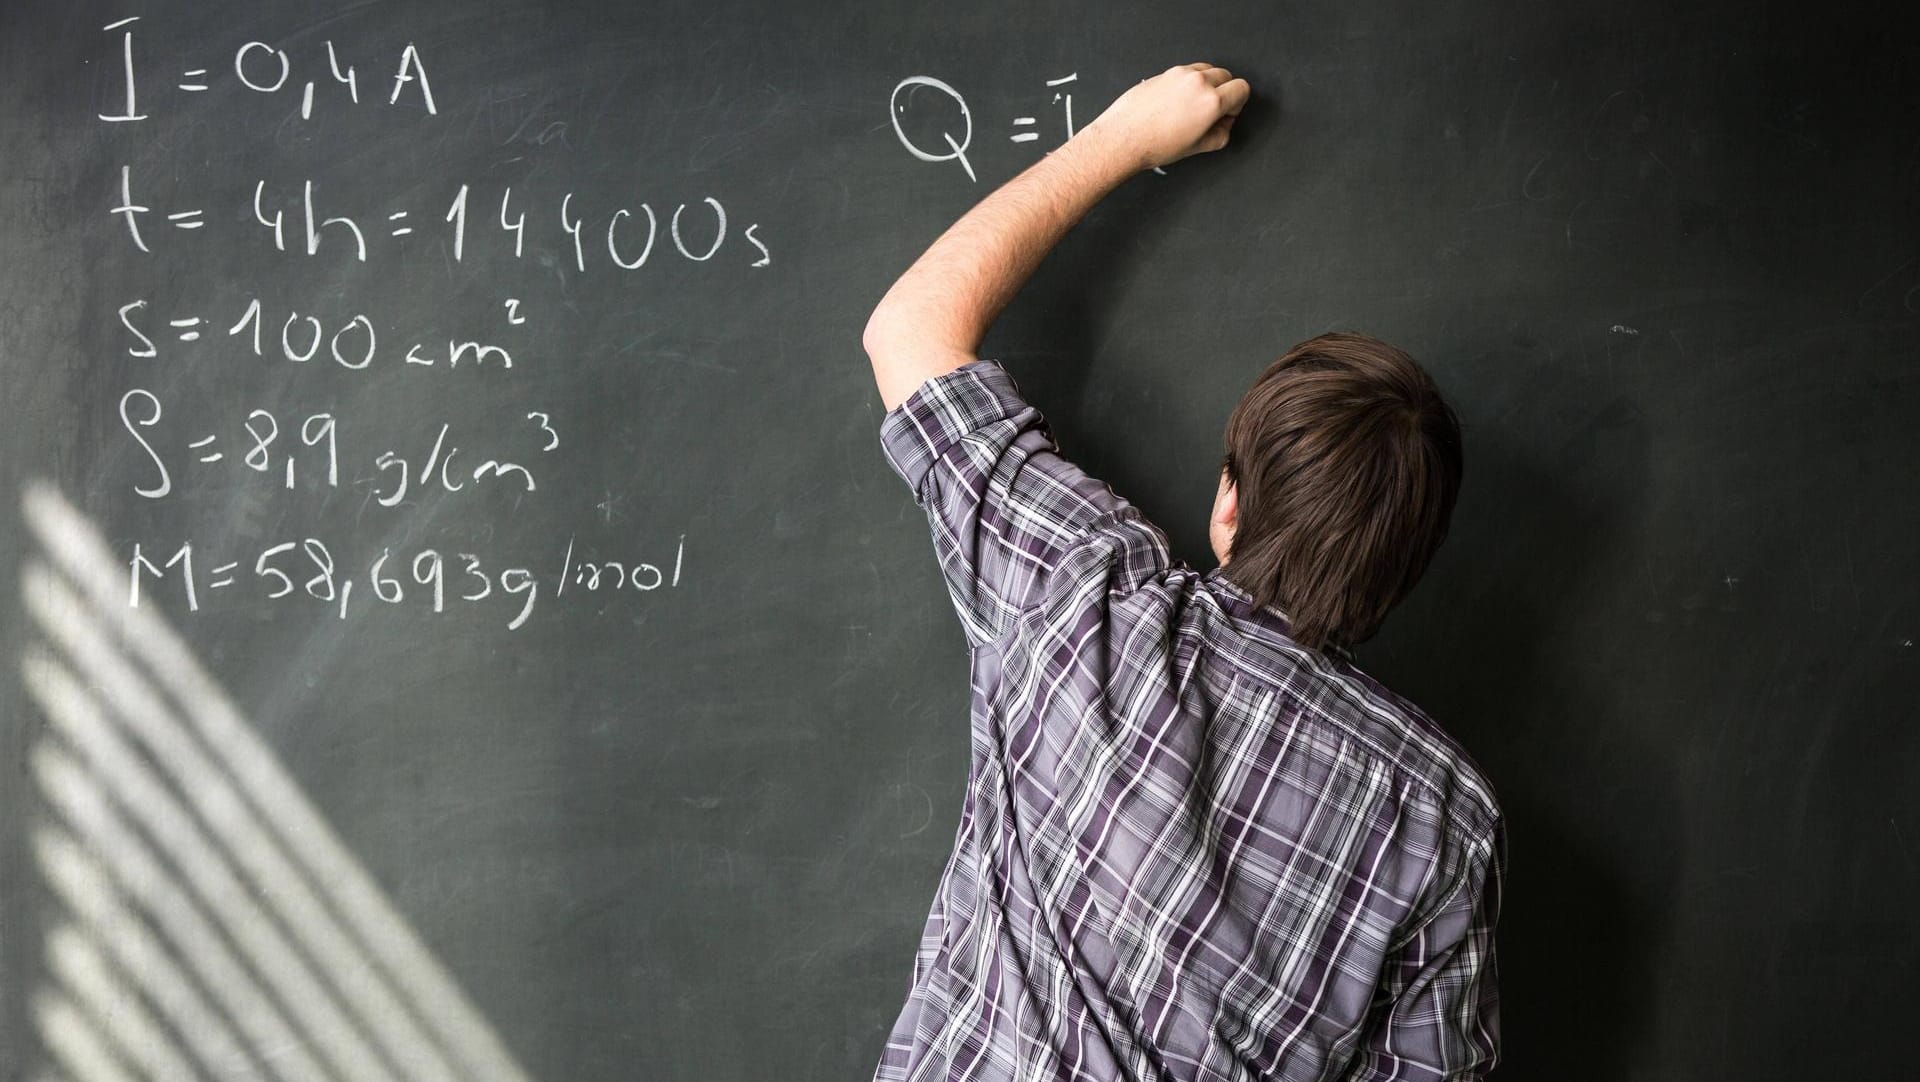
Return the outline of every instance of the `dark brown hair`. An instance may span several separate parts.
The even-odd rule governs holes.
[[[1300,343],[1267,368],[1233,412],[1226,428],[1224,470],[1237,491],[1237,522],[1224,574],[1262,605],[1275,605],[1287,615],[1292,639],[1317,651],[1330,642],[1344,648],[1373,636],[1392,607],[1414,588],[1445,536],[1463,472],[1459,421],[1426,372],[1406,352],[1359,333],[1330,333]]]

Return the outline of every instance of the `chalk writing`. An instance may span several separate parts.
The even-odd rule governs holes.
[[[472,454],[457,469],[454,464],[464,449],[450,422],[442,422],[428,444],[424,439],[411,459],[395,446],[367,456],[375,471],[362,478],[376,480],[376,503],[387,508],[401,505],[411,490],[429,489],[454,493],[489,482],[510,482],[516,490],[530,493],[538,489],[530,459],[516,460]],[[296,489],[297,478],[309,475],[299,467],[304,454],[316,485],[337,489],[341,484],[338,422],[331,412],[313,412],[283,433],[281,423],[272,411],[255,407],[240,421],[237,438],[245,444],[237,463],[244,469],[279,478],[286,489]],[[164,408],[155,392],[135,387],[121,396],[118,413],[125,429],[150,464],[154,475],[134,485],[135,494],[155,500],[173,491],[174,471],[156,444],[153,431],[163,420]],[[180,440],[190,458],[186,465],[214,465],[226,459],[218,431]],[[536,455],[548,454],[559,447],[559,437],[548,414],[534,410],[527,415],[528,431],[542,444]]]
[[[968,152],[974,136],[973,115],[960,91],[947,82],[929,75],[913,75],[900,80],[889,97],[888,112],[893,131],[903,148],[920,161],[932,163],[957,162],[971,181],[979,182]],[[1078,81],[1078,72],[1044,80],[1051,95],[1049,105],[1060,106],[1062,144],[1076,135],[1072,92],[1067,88]],[[1011,118],[1009,140],[1015,144],[1035,143],[1041,139],[1038,115],[1021,115]],[[916,129],[934,128],[942,145],[930,147],[920,145],[928,136],[910,136],[902,120],[918,112]],[[1155,166],[1153,171],[1164,175],[1165,169]]]
[[[759,235],[760,223],[752,222],[732,234],[725,204],[710,195],[676,203],[666,215],[667,243],[659,245],[661,216],[650,203],[589,210],[574,208],[574,192],[562,193],[552,217],[541,215],[536,221],[557,223],[579,272],[597,264],[634,272],[647,265],[657,246],[680,262],[705,263],[721,253],[723,246],[739,250],[754,270],[772,265],[772,252]],[[290,188],[270,190],[262,178],[252,186],[247,205],[261,237],[276,250],[313,257],[341,252],[364,264],[380,242],[425,235],[414,229],[411,209],[330,213],[311,178],[301,182],[296,196]],[[131,165],[121,165],[116,200],[107,214],[121,217],[132,245],[141,252],[152,252],[142,226],[143,217],[157,212],[152,206],[136,200]],[[463,184],[446,203],[444,214],[434,207],[455,262],[464,261],[468,250],[471,185]],[[513,187],[501,188],[497,230],[511,239],[514,259],[524,258],[528,222],[524,196],[517,202]],[[204,228],[205,207],[164,212],[167,224],[180,231]],[[380,226],[362,226],[378,219]]]
[[[688,535],[679,533],[670,553],[594,553],[570,535],[541,560],[517,561],[484,555],[485,541],[389,543],[413,535],[409,510],[456,500],[552,518],[550,483],[580,451],[565,416],[538,395],[492,403],[479,421],[445,394],[514,395],[529,365],[538,373],[546,359],[520,328],[554,316],[516,287],[495,296],[497,322],[428,334],[355,295],[392,296],[392,275],[411,246],[438,249],[446,266],[536,264],[541,279],[560,269],[639,282],[653,276],[770,268],[774,259],[762,225],[729,199],[669,182],[613,200],[572,189],[564,178],[498,183],[474,176],[429,178],[387,195],[369,195],[325,173],[276,172],[269,162],[235,177],[155,164],[121,143],[111,144],[110,191],[98,193],[110,229],[132,261],[262,251],[325,274],[325,289],[184,291],[176,276],[108,302],[113,348],[157,374],[120,383],[113,405],[131,452],[117,459],[132,500],[167,501],[248,484],[288,501],[267,539],[236,538],[230,523],[208,531],[219,552],[188,538],[135,541],[125,556],[130,607],[163,597],[197,613],[222,597],[245,597],[250,604],[319,605],[340,620],[380,609],[436,614],[495,607],[510,632],[526,626],[542,598],[648,594],[682,585]],[[406,39],[355,50],[305,34],[216,42],[161,69],[140,42],[152,22],[134,14],[101,28],[112,61],[92,115],[137,136],[168,114],[227,100],[276,99],[302,122],[326,109],[387,109],[394,125],[440,124],[453,87],[436,81],[428,52]],[[383,523],[379,543],[288,522],[315,504],[343,491],[356,496],[354,524],[376,514]],[[393,431],[393,413],[336,397],[335,388],[357,384],[403,395],[422,381],[437,385],[429,405],[407,408],[405,428]],[[179,379],[182,365],[248,373],[246,399],[203,401],[205,383]],[[433,372],[403,385],[386,381],[398,372]],[[1073,103],[1056,92],[1070,134]],[[302,391],[276,386],[300,371]]]
[[[497,569],[477,554],[424,548],[409,552],[384,547],[349,570],[337,560],[331,547],[316,537],[267,544],[246,558],[212,560],[198,557],[192,540],[153,548],[134,542],[128,561],[128,607],[139,608],[157,586],[172,584],[189,612],[199,612],[215,592],[235,589],[269,602],[298,597],[324,604],[337,619],[348,620],[356,582],[364,582],[366,594],[388,607],[409,605],[439,615],[458,604],[476,604],[496,598],[514,610],[505,627],[517,631],[531,616],[542,594],[543,578],[528,565]],[[575,595],[623,592],[641,594],[681,587],[685,545],[684,533],[676,541],[671,565],[621,560],[580,560],[575,555],[575,540],[570,536],[557,573],[550,581],[556,599],[571,585]]]
[[[343,65],[333,40],[323,41],[326,76],[296,77],[296,63],[286,51],[259,40],[249,40],[232,49],[230,66],[235,83],[249,92],[271,95],[281,92],[292,82],[301,82],[301,117],[310,120],[314,106],[316,81],[337,84],[351,104],[360,104],[357,70],[352,64]],[[430,116],[438,113],[424,59],[411,41],[399,49],[386,105],[397,106],[404,95],[409,106],[421,108]],[[104,32],[120,31],[121,78],[125,104],[119,112],[97,114],[105,122],[145,121],[150,115],[139,112],[133,25],[141,19],[135,15],[105,25]],[[175,88],[184,93],[196,94],[213,90],[209,67],[184,69]]]

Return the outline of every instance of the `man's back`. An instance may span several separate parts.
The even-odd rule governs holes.
[[[1469,756],[1424,714],[1358,670],[1344,654],[1308,651],[1286,636],[1286,622],[1216,570],[1203,575],[1171,559],[1164,534],[1107,487],[1060,458],[1042,419],[996,363],[983,360],[927,381],[882,424],[883,449],[929,515],[943,572],[972,649],[972,757],[962,820],[913,967],[912,990],[879,1067],[877,1079],[1477,1079],[1498,1060],[1499,1020],[1494,942],[1507,844],[1496,796]]]

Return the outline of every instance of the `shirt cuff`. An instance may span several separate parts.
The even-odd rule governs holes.
[[[883,452],[895,472],[910,485],[918,502],[924,503],[922,487],[932,464],[970,434],[1029,408],[1010,373],[996,360],[976,360],[927,380],[885,416],[879,429]]]

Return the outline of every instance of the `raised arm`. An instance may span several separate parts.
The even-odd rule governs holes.
[[[985,331],[1054,245],[1094,204],[1135,172],[1226,146],[1231,125],[1250,95],[1248,83],[1220,67],[1198,62],[1174,67],[1129,89],[1092,123],[979,203],[953,225],[894,283],[870,316],[863,337],[885,408],[891,411],[925,381],[973,361]]]

